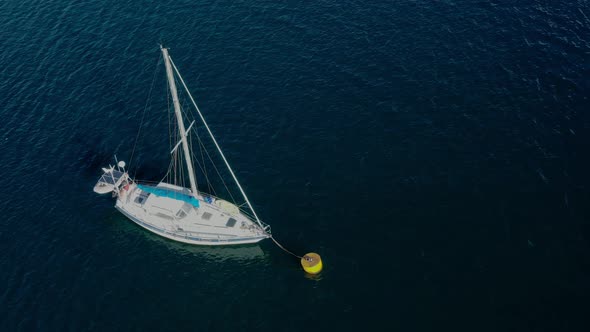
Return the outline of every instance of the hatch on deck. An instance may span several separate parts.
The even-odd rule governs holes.
[[[229,218],[226,224],[226,227],[234,227],[237,221],[237,220],[233,218]]]

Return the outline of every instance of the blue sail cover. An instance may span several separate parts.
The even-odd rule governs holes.
[[[164,197],[171,198],[177,200],[183,201],[192,205],[197,208],[200,207],[199,200],[194,197],[171,190],[163,188],[159,188],[150,186],[146,186],[138,184],[137,187],[143,191],[147,192],[160,197]]]

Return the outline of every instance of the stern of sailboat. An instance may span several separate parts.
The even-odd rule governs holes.
[[[130,179],[128,173],[124,169],[116,168],[113,165],[108,168],[103,168],[103,173],[95,185],[93,191],[98,194],[119,193],[122,187],[129,185]]]

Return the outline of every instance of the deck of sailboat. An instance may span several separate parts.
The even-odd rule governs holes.
[[[202,195],[198,195],[198,208],[182,200],[151,194],[136,185],[132,184],[124,193],[117,198],[116,208],[137,224],[159,235],[178,241],[194,244],[217,245],[251,243],[257,242],[268,237],[267,233],[245,215],[232,205],[220,200],[216,201],[209,199]],[[156,187],[181,194],[191,194],[188,189],[165,183],[161,183]]]

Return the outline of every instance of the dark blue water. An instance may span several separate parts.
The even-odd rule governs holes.
[[[0,331],[286,330],[493,331],[587,331],[590,294],[590,146],[590,4],[586,1],[262,1],[73,1],[5,0],[0,3],[0,155],[2,179],[0,193]],[[124,159],[130,155],[158,60],[160,41],[167,45],[262,219],[273,226],[275,236],[296,253],[317,251],[327,265],[319,278],[307,278],[296,261],[266,240],[259,245],[233,248],[190,247],[159,238],[132,224],[114,210],[112,200],[91,192],[101,167],[112,160],[113,153]],[[147,113],[135,157],[139,176],[160,179],[169,161],[165,110]],[[154,96],[166,96],[163,84],[154,87]],[[165,80],[161,69],[157,82]]]

